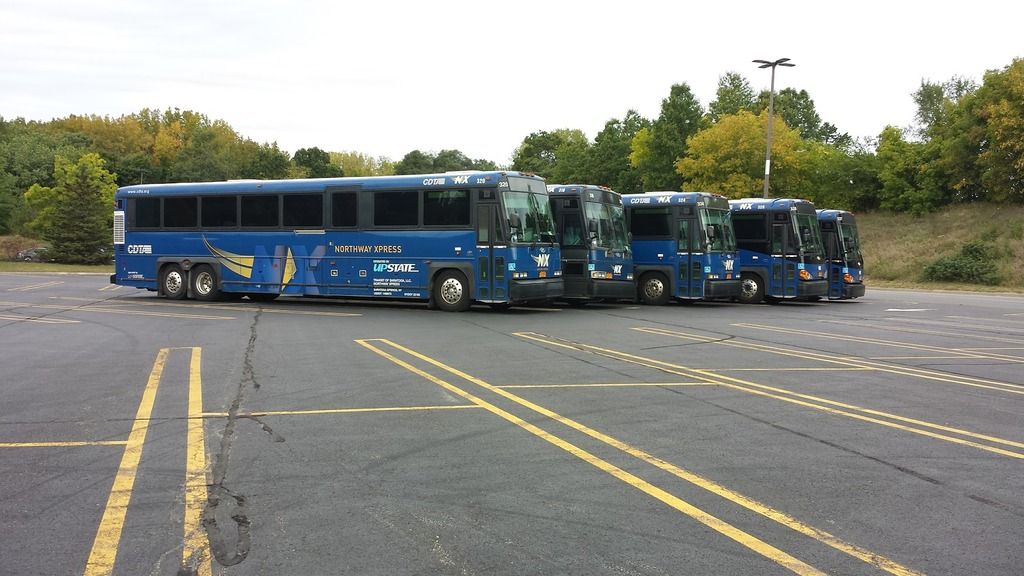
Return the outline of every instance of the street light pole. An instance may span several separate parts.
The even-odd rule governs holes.
[[[769,183],[770,173],[772,133],[774,113],[774,82],[775,70],[777,66],[792,67],[796,65],[789,62],[790,58],[784,58],[773,61],[757,60],[752,62],[761,64],[758,68],[771,68],[771,78],[769,102],[769,115],[767,119],[767,135],[765,161],[763,196],[765,198],[769,198]]]

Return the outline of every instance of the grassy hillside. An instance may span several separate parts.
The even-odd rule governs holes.
[[[868,286],[952,288],[978,290],[986,287],[966,282],[938,282],[926,280],[924,272],[928,265],[945,258],[947,270],[963,269],[975,264],[980,270],[993,271],[1000,277],[994,289],[1024,292],[1024,206],[976,204],[949,207],[940,212],[919,217],[902,214],[878,213],[858,213],[857,217],[864,255]],[[972,251],[967,257],[954,260],[968,244],[981,245],[992,258],[988,261],[970,260],[975,255]]]

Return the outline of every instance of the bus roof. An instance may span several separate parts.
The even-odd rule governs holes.
[[[802,199],[784,198],[776,198],[772,199],[760,198],[746,198],[742,199],[729,200],[731,210],[736,211],[742,211],[783,210],[787,211],[794,207],[803,208],[810,207],[813,211],[814,205],[810,201]]]
[[[820,209],[816,210],[818,221],[835,221],[841,218],[850,221],[855,221],[854,213],[848,211],[839,209]]]
[[[165,195],[224,194],[248,192],[264,193],[315,192],[330,187],[359,187],[363,189],[428,189],[454,186],[467,187],[493,187],[506,176],[521,177],[543,181],[539,176],[513,171],[461,171],[434,174],[399,175],[310,179],[266,180],[234,180],[211,182],[152,184],[131,185],[119,188],[116,197],[147,195]]]
[[[711,198],[720,199],[725,202],[725,197],[715,193],[707,192],[684,192],[662,191],[652,191],[641,194],[629,194],[623,195],[623,202],[627,205],[656,204],[694,204],[700,200],[705,200]]]

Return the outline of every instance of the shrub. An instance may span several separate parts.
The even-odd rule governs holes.
[[[1001,283],[1001,279],[997,262],[1000,253],[993,244],[981,241],[971,241],[963,245],[957,255],[938,258],[924,268],[923,275],[924,280],[931,281],[961,282],[992,285]]]

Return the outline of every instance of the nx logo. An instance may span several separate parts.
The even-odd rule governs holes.
[[[744,209],[744,210],[748,209],[752,209],[753,205],[752,203],[741,203],[739,207],[740,209]]]
[[[549,266],[549,262],[550,254],[540,254],[538,255],[532,255],[531,257],[536,264],[538,268],[546,268]]]
[[[622,265],[612,265],[612,271],[614,275],[620,275],[622,271]]]
[[[724,263],[724,267],[727,272],[730,272],[734,270],[734,260],[725,260]]]
[[[410,263],[397,264],[389,263],[375,263],[373,266],[373,272],[388,272],[392,273],[397,272],[406,272],[410,273],[414,272],[418,272],[414,264]]]
[[[465,175],[461,176],[452,176],[452,184],[468,184],[469,180],[469,175]]]

